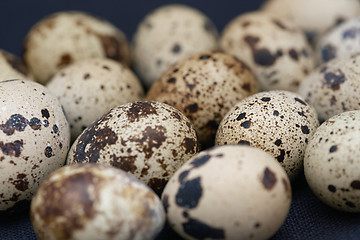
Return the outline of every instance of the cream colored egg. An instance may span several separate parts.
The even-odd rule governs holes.
[[[145,85],[148,87],[165,71],[172,65],[181,59],[189,55],[199,51],[212,50],[217,48],[217,40],[218,34],[215,26],[210,19],[201,12],[194,8],[188,6],[176,4],[172,4],[159,7],[147,15],[139,24],[133,39],[133,44],[134,66],[137,71],[143,80]]]
[[[360,212],[360,152],[359,148],[360,142],[360,111],[348,111],[332,117],[326,121],[318,128],[308,144],[304,160],[304,170],[306,179],[310,187],[315,194],[319,198],[328,205],[339,210],[350,212]]]
[[[275,90],[277,89],[295,91],[300,83],[314,68],[313,52],[303,33],[295,24],[290,21],[284,20],[276,16],[272,16],[263,12],[257,11],[240,15],[229,22],[224,29],[220,39],[220,48],[226,52],[234,55],[238,58],[246,63],[254,72],[263,90]]]
[[[153,240],[161,230],[165,221],[165,213],[159,197],[144,184],[132,176],[118,169],[91,164],[85,165],[74,165],[61,168],[51,174],[41,185],[32,201],[31,208],[31,220],[39,239],[49,239],[60,240],[64,239],[75,240],[117,240],[128,239],[133,240],[138,239]]]
[[[303,168],[303,160],[307,144],[309,140],[314,133],[319,124],[315,109],[307,103],[297,94],[291,92],[275,91],[261,92],[251,96],[237,103],[226,115],[220,123],[216,136],[216,145],[233,144],[243,144],[253,146],[261,149],[271,154],[284,168],[290,179],[292,180],[300,173]]]
[[[26,67],[22,61],[17,57],[15,55],[8,52],[0,49],[0,81],[4,80],[19,79],[23,79],[32,80],[32,79]]]
[[[88,59],[77,62],[65,68],[56,74],[46,86],[60,101],[63,106],[69,122],[71,131],[72,139],[74,140],[85,128],[112,108],[122,104],[139,100],[143,97],[144,92],[140,82],[130,69],[124,66],[120,63],[110,59]]]
[[[43,86],[32,81],[24,80],[9,80],[7,81],[0,81],[0,189],[0,212],[7,210],[16,210],[18,204],[24,201],[29,201],[37,189],[39,185],[48,174],[65,164],[66,158],[70,143],[70,135],[69,126],[59,101]]]
[[[360,109],[360,84],[359,80],[360,72],[360,54],[354,55],[332,60],[321,65],[303,81],[299,88],[298,93],[302,96],[313,106],[314,106],[318,114],[320,121],[323,121],[337,114],[347,111]]]
[[[196,53],[172,66],[153,84],[147,95],[147,99],[154,100],[167,103],[178,109],[186,115],[194,125],[199,135],[199,138],[203,148],[212,146],[218,125],[228,110],[239,101],[246,97],[258,92],[258,84],[249,68],[242,62],[230,55],[222,52],[205,51],[205,52]]]
[[[28,33],[25,40],[23,57],[30,71],[34,76],[36,80],[42,84],[46,84],[54,74],[64,67],[72,63],[83,59],[104,57],[113,59],[129,65],[130,61],[130,47],[124,34],[117,27],[106,21],[93,16],[87,13],[74,11],[63,11],[45,17],[32,27]]]
[[[259,149],[247,146],[227,145],[228,146],[215,147],[199,153],[193,157],[180,168],[168,182],[162,195],[162,201],[166,211],[169,224],[176,232],[186,239],[268,239],[280,228],[288,213],[291,201],[291,186],[284,170],[271,155]]]
[[[102,117],[87,128],[77,139],[72,146],[68,155],[67,164],[86,163],[88,162],[114,166],[131,173],[148,185],[158,193],[160,193],[168,180],[177,169],[192,156],[197,153],[199,148],[197,135],[195,130],[187,118],[178,110],[166,104],[150,101],[138,101],[116,107]]]

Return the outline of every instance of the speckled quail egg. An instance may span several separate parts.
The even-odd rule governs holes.
[[[15,79],[23,79],[32,80],[32,79],[28,72],[26,67],[22,61],[16,56],[15,55],[8,52],[0,49],[0,81],[4,80]]]
[[[85,239],[94,240],[146,239],[153,240],[161,230],[165,221],[164,209],[158,196],[148,187],[130,174],[119,169],[92,164],[66,166],[54,172],[42,183],[32,201],[31,208],[31,220],[35,230],[40,239],[52,239],[59,240],[64,239],[81,240]]]
[[[69,148],[70,142],[70,135],[69,126],[63,111],[61,105],[55,96],[51,95],[45,87],[35,82],[26,80],[5,80],[0,82],[0,194],[0,213],[9,210],[6,212],[16,211],[17,205],[27,200],[31,200],[34,193],[44,178],[54,170],[64,165]]]
[[[360,109],[360,81],[359,83],[360,70],[359,66],[360,62],[360,54],[356,54],[351,56],[335,59],[321,65],[303,81],[299,88],[298,93],[304,97],[312,106],[314,106],[318,114],[320,121],[323,121],[337,114],[347,111]]]
[[[172,4],[159,7],[145,17],[139,24],[133,39],[133,50],[134,66],[137,71],[143,80],[145,85],[148,87],[165,71],[173,64],[183,58],[198,51],[211,50],[217,48],[217,41],[218,33],[216,28],[210,19],[201,12],[194,8],[188,6],[176,4]]]
[[[193,55],[181,61],[174,65],[159,78],[152,86],[147,95],[147,99],[151,99],[169,104],[183,112],[191,121],[198,132],[200,141],[203,149],[213,145],[216,132],[219,123],[229,109],[239,101],[244,98],[258,92],[258,85],[253,74],[245,64],[229,54],[218,52],[205,51]]]
[[[103,58],[104,59],[88,59],[77,62],[65,68],[56,74],[46,86],[60,101],[68,118],[70,126],[73,141],[85,128],[112,108],[122,104],[139,100],[143,97],[144,92],[140,82],[130,69],[115,61]]]
[[[197,133],[187,118],[178,110],[166,104],[152,101],[137,101],[116,107],[102,117],[87,128],[77,139],[72,146],[68,155],[67,163],[70,164],[89,162],[115,166],[133,174],[148,185],[158,193],[161,193],[167,181],[178,168],[191,157],[199,151]]]
[[[220,41],[220,48],[244,61],[254,72],[263,90],[271,90],[280,89],[284,90],[295,91],[302,80],[307,75],[313,70],[314,66],[313,52],[302,31],[294,24],[290,21],[285,21],[277,17],[269,15],[264,12],[257,11],[243,14],[238,16],[228,23],[223,32]]]
[[[126,64],[130,64],[130,46],[125,36],[120,30],[110,23],[106,21],[83,12],[69,11],[65,11],[52,14],[44,18],[31,28],[25,39],[23,57],[30,71],[39,83],[46,84],[53,75],[62,68],[76,61],[89,58],[104,57],[116,60]]]
[[[315,131],[319,124],[315,109],[307,103],[297,94],[286,91],[273,90],[268,92],[262,92],[251,96],[237,103],[226,115],[220,123],[216,136],[216,145],[233,144],[243,144],[257,147],[273,155],[276,159],[284,168],[290,179],[293,180],[303,168],[303,159],[308,141]]]
[[[356,17],[360,15],[360,2],[356,0],[292,0],[268,0],[263,7],[264,10],[280,17],[287,18],[293,21],[306,33],[309,40],[314,43],[317,38],[334,26],[348,19]]]
[[[345,22],[336,27],[320,38],[320,39],[316,47],[316,51],[318,62],[326,62],[332,59],[345,56],[351,55],[360,52],[360,17],[352,19]]]
[[[337,209],[350,212],[360,212],[360,152],[359,148],[360,142],[360,111],[348,111],[332,117],[326,121],[318,128],[307,146],[304,161],[304,170],[306,179],[313,192],[324,202],[330,206]]]
[[[290,207],[291,197],[291,187],[286,173],[271,155],[259,149],[247,146],[233,145],[229,145],[212,148],[201,152],[193,157],[187,162],[175,173],[166,186],[162,195],[162,201],[166,211],[169,225],[185,239],[268,239],[279,229],[286,217]]]

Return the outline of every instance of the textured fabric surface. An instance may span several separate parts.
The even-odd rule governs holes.
[[[270,240],[286,240],[290,239],[295,240],[315,239],[338,240],[360,240],[360,214],[356,214],[344,213],[330,208],[318,200],[308,187],[304,179],[302,178],[293,183],[293,199],[289,215],[281,228]],[[34,232],[27,213],[11,218],[0,219],[0,240],[36,240],[37,238]],[[175,240],[180,239],[167,225],[156,240]]]

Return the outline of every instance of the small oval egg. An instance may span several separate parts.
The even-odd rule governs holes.
[[[130,46],[125,36],[120,30],[110,23],[87,13],[76,11],[63,11],[55,13],[44,18],[38,22],[31,28],[26,37],[24,44],[23,58],[30,71],[34,76],[35,80],[42,84],[46,84],[54,74],[64,67],[79,60],[90,58],[99,58],[104,57],[116,60],[128,65],[130,62]]]
[[[30,216],[36,233],[40,239],[53,239],[57,240],[66,239],[78,240],[89,239],[117,240],[124,239],[134,240],[138,239],[151,240],[155,238],[161,230],[165,221],[165,213],[159,197],[149,188],[137,179],[121,170],[110,167],[100,166],[96,164],[88,164],[84,165],[75,165],[63,167],[54,172],[42,183],[32,201]]]
[[[139,100],[143,98],[144,92],[140,82],[130,69],[118,62],[108,59],[88,59],[79,61],[64,68],[54,76],[46,86],[60,101],[63,106],[69,122],[73,141],[85,128],[112,108],[122,104]]]
[[[355,54],[355,55],[334,59],[321,65],[302,82],[297,92],[307,100],[311,105],[315,107],[321,122],[337,114],[347,111],[360,109],[360,84],[359,80],[360,72],[360,54]]]
[[[336,209],[349,212],[360,212],[360,152],[359,148],[360,142],[360,111],[349,111],[334,116],[327,120],[318,128],[307,146],[304,161],[304,170],[306,179],[310,187],[317,197],[330,206]]]
[[[184,5],[174,4],[161,6],[150,13],[140,22],[133,38],[133,50],[134,66],[144,83],[146,87],[150,87],[153,82],[165,71],[172,65],[181,59],[189,55],[199,51],[212,50],[217,48],[217,41],[218,33],[216,28],[210,19],[201,12],[194,8]]]
[[[246,63],[252,69],[260,84],[261,90],[273,90],[277,89],[295,91],[302,80],[306,76],[312,71],[314,67],[313,52],[302,31],[292,22],[267,14],[264,12],[257,11],[240,15],[229,22],[222,32],[219,45],[226,52],[234,55],[238,58]]]
[[[230,55],[222,52],[205,51],[197,53],[177,63],[167,70],[153,85],[147,94],[147,99],[154,100],[167,103],[178,109],[186,115],[194,125],[199,135],[200,142],[203,148],[206,148],[213,145],[216,132],[219,123],[228,110],[239,101],[244,98],[258,92],[258,85],[254,76],[248,67],[242,62]]]
[[[352,55],[360,52],[360,17],[353,19],[351,19],[339,25],[331,30],[321,37],[317,44],[316,49],[316,53],[318,62],[327,62],[332,59]]]
[[[236,104],[226,115],[220,123],[216,136],[216,145],[233,144],[240,144],[253,146],[261,149],[273,155],[284,168],[290,179],[292,180],[300,173],[303,168],[303,159],[308,141],[315,131],[319,124],[315,109],[307,103],[297,94],[286,91],[273,90],[268,92],[261,92],[245,99]]]
[[[360,15],[360,2],[357,0],[347,0],[345,1],[333,0],[267,0],[262,9],[273,14],[274,15],[282,18],[286,18],[295,22],[306,34],[309,40],[313,43],[315,43],[316,39],[330,29],[340,23]]]
[[[8,80],[6,81],[0,81],[0,181],[0,213],[6,210],[11,211],[16,211],[17,205],[21,205],[25,201],[29,201],[44,178],[53,171],[64,165],[70,144],[70,135],[69,126],[59,101],[43,86],[36,82],[25,80]]]
[[[88,162],[114,166],[133,174],[148,185],[158,193],[161,193],[166,183],[173,173],[185,162],[191,157],[199,151],[197,133],[187,118],[178,110],[166,104],[152,101],[138,101],[116,107],[88,127],[77,139],[73,144],[68,155],[67,164],[86,163]]]
[[[0,81],[6,80],[17,79],[23,79],[32,80],[32,79],[28,72],[27,68],[22,61],[18,57],[13,54],[6,51],[0,49]]]
[[[291,186],[285,172],[271,155],[259,149],[247,146],[228,145],[209,149],[194,156],[177,171],[167,184],[162,195],[162,201],[166,211],[169,224],[176,232],[186,239],[268,239],[280,228],[288,213],[291,201]]]

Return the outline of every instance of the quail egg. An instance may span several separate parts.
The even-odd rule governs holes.
[[[276,159],[284,168],[290,179],[292,180],[300,173],[303,168],[303,158],[305,153],[305,149],[310,138],[314,133],[319,124],[315,109],[307,103],[297,94],[286,91],[273,90],[268,92],[261,92],[245,99],[236,104],[226,115],[220,123],[216,136],[216,145],[233,144],[242,144],[257,147],[273,155]]]
[[[212,148],[201,152],[193,157],[187,162],[175,173],[166,186],[162,195],[162,201],[166,211],[169,224],[176,232],[186,239],[268,239],[280,228],[288,213],[291,201],[291,186],[285,172],[279,164],[271,155],[259,149],[247,146],[229,145]]]
[[[176,4],[172,4],[159,7],[147,15],[139,24],[133,39],[133,44],[134,66],[144,82],[145,86],[150,87],[153,82],[165,71],[173,64],[185,57],[199,51],[212,50],[217,48],[217,40],[218,34],[215,26],[210,19],[201,12],[194,8],[188,6]]]
[[[28,72],[26,67],[22,61],[16,56],[15,55],[8,52],[0,49],[0,81],[4,80],[15,79],[25,79],[30,80],[32,79]]]

